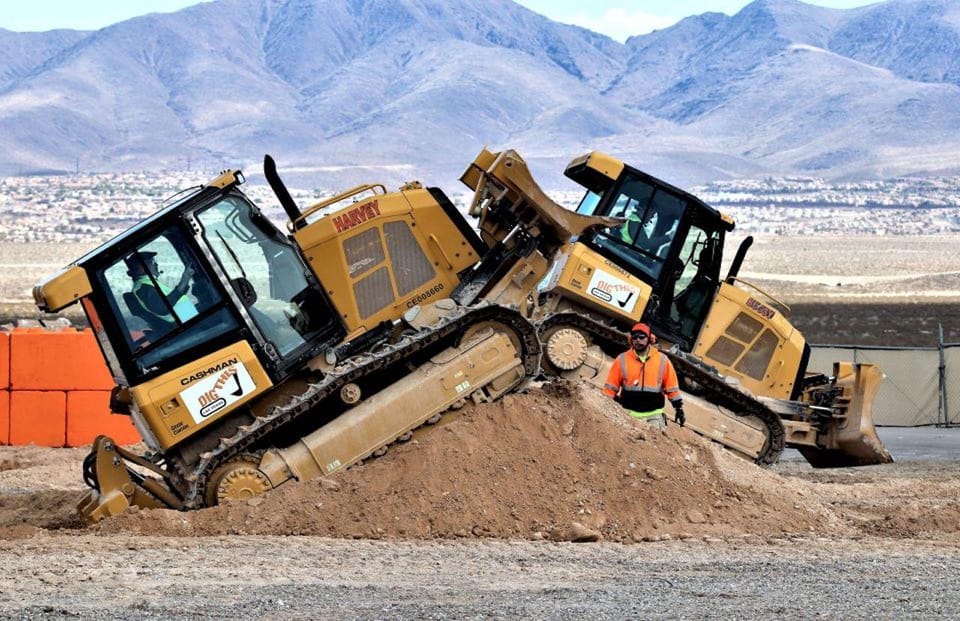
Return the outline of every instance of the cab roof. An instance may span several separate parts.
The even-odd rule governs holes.
[[[165,204],[157,211],[116,236],[87,253],[72,263],[72,265],[81,265],[87,263],[93,258],[113,253],[113,248],[125,246],[127,240],[152,227],[156,222],[164,220],[172,213],[185,211],[199,202],[205,202],[207,198],[219,195],[244,182],[244,178],[241,170],[227,170],[206,184],[185,189],[165,200]]]
[[[712,207],[693,194],[627,164],[615,157],[599,151],[592,151],[572,160],[563,174],[585,188],[597,194],[602,194],[608,190],[624,175],[629,175],[642,180],[658,188],[680,197],[723,223],[725,230],[729,231],[734,228],[735,223],[732,217]]]

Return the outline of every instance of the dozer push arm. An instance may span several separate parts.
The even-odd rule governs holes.
[[[479,219],[480,237],[489,250],[471,272],[462,279],[458,289],[451,297],[464,305],[483,298],[502,305],[524,307],[552,266],[558,252],[574,237],[590,230],[618,225],[621,220],[602,216],[585,216],[565,209],[550,199],[534,181],[524,160],[513,150],[494,153],[483,149],[460,179],[475,192],[469,213]]]
[[[84,478],[91,489],[77,505],[78,512],[89,523],[95,523],[109,516],[118,514],[132,506],[144,508],[182,508],[182,503],[156,479],[142,476],[128,466],[129,462],[165,476],[164,472],[141,457],[118,446],[111,438],[101,435],[94,441],[91,452],[84,461]]]
[[[594,229],[621,225],[624,220],[605,216],[587,216],[565,209],[547,196],[533,178],[526,163],[521,156],[512,150],[494,153],[484,149],[461,176],[461,181],[475,191],[469,214],[479,218],[479,227],[484,241],[490,246],[505,239],[515,226],[522,226],[537,238],[540,251],[548,257],[572,238]]]

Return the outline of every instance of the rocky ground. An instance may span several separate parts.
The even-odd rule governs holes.
[[[959,555],[957,545],[923,541],[781,538],[766,540],[671,541],[637,545],[604,543],[582,544],[490,540],[360,541],[314,537],[119,537],[43,535],[20,542],[0,542],[5,575],[0,594],[0,614],[5,618],[75,617],[101,619],[239,618],[328,619],[806,619],[955,619],[960,612],[957,596]]]
[[[142,511],[120,515],[92,528],[82,527],[72,508],[83,492],[78,469],[84,450],[3,447],[0,456],[0,617],[74,616],[89,618],[252,617],[315,618],[796,618],[956,618],[960,613],[960,462],[913,462],[835,471],[815,471],[802,462],[784,461],[768,471],[728,454],[685,429],[652,430],[628,418],[592,389],[566,384],[513,395],[497,403],[468,408],[378,458],[330,479],[287,485],[267,495],[198,512]]]

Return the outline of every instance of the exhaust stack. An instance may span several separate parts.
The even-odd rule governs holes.
[[[270,186],[274,192],[292,224],[301,217],[302,213],[281,179],[278,174],[275,161],[269,154],[265,154],[264,159],[264,174]]]

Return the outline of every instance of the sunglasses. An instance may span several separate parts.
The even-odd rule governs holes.
[[[643,332],[634,332],[636,333],[631,333],[632,338],[637,339],[644,339],[649,338],[647,334]]]

